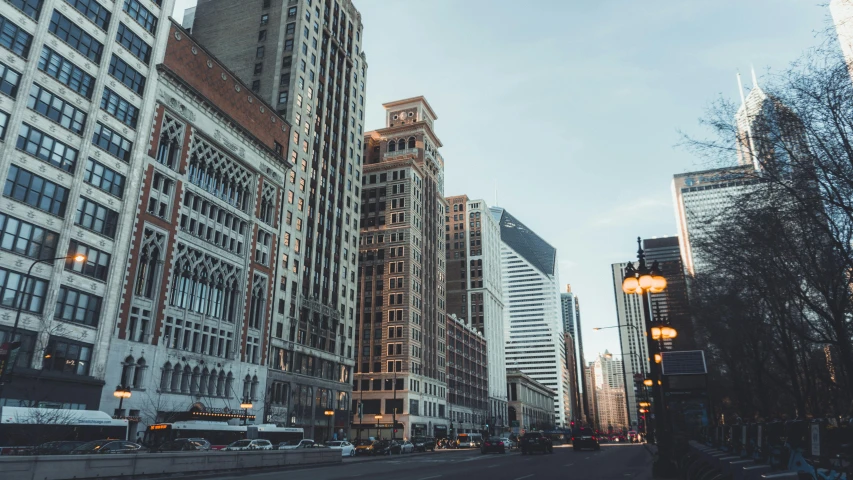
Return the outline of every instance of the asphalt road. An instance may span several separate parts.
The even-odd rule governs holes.
[[[516,480],[550,478],[651,480],[651,455],[643,445],[602,445],[601,451],[587,451],[575,452],[569,447],[556,447],[553,454],[523,455],[516,453],[481,455],[479,450],[449,451],[376,458],[362,458],[344,459],[343,464],[329,467],[287,469],[274,472],[233,474],[211,477],[220,480],[324,480],[358,479],[373,480],[450,480],[454,479],[475,480]]]

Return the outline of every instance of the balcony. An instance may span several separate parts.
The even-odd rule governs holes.
[[[406,149],[387,152],[383,155],[383,159],[393,158],[398,157],[412,156],[417,157],[419,149],[417,148],[408,148]]]

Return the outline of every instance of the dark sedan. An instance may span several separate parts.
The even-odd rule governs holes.
[[[187,439],[177,439],[173,441],[166,442],[159,446],[150,450],[151,453],[181,452],[198,451],[203,451],[205,450],[203,445],[197,442]]]
[[[596,450],[600,450],[600,447],[598,439],[592,429],[588,428],[581,428],[574,430],[572,438],[572,443],[574,451],[579,451],[584,448],[590,448]]]
[[[42,444],[35,448],[33,453],[37,455],[65,455],[70,454],[72,450],[85,443],[82,441],[53,441]]]
[[[435,438],[429,437],[415,437],[411,440],[415,447],[415,451],[426,452],[427,450],[434,451],[436,447],[436,442]]]
[[[490,437],[485,440],[481,446],[481,454],[493,453],[497,453],[506,454],[506,447],[504,443],[501,438],[497,437]]]
[[[138,453],[144,451],[142,446],[136,443],[119,440],[99,440],[85,443],[72,450],[70,454],[123,454]]]
[[[394,440],[380,440],[374,444],[374,450],[375,454],[380,455],[384,455],[401,454],[401,444]]]

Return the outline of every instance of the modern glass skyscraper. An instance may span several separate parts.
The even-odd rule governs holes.
[[[589,402],[587,396],[586,378],[583,371],[584,361],[579,300],[576,294],[571,291],[571,285],[566,285],[566,292],[561,293],[560,298],[561,302],[564,331],[570,335],[574,344],[572,350],[575,356],[574,363],[576,367],[570,374],[576,376],[572,383],[578,386],[577,391],[573,392],[573,401],[574,419],[584,419],[589,411]]]
[[[501,227],[501,264],[504,293],[504,329],[506,337],[507,369],[518,369],[556,392],[554,407],[557,426],[566,426],[572,417],[570,384],[564,340],[557,267],[557,250],[503,208],[492,207],[490,211]]]

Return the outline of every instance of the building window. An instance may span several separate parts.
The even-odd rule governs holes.
[[[295,23],[288,23],[286,26],[286,30],[285,34],[288,35],[294,35],[295,31]],[[292,48],[292,40],[291,42],[291,50]]]
[[[68,190],[65,188],[16,166],[12,164],[4,188],[4,195],[54,215],[64,216],[68,197]]]
[[[86,32],[79,26],[55,10],[49,27],[49,31],[90,60],[99,65],[100,62],[103,49],[103,45]],[[6,30],[7,29],[3,27],[4,34]],[[0,39],[5,38],[5,34]]]
[[[101,109],[102,109],[129,127],[135,129],[137,124],[139,110],[115,92],[105,86],[101,102]]]
[[[260,21],[260,25],[267,25],[269,21],[269,15],[267,14],[262,14]]]
[[[54,319],[74,323],[79,323],[90,326],[97,327],[100,313],[102,298],[67,287],[63,285],[60,288],[57,298]]]
[[[43,0],[11,0],[10,3],[16,7],[28,16],[37,21],[40,14]]]
[[[31,87],[28,103],[28,107],[56,123],[78,135],[82,133],[86,119],[86,115],[83,111],[76,108],[69,102],[54,94],[35,82]]]
[[[143,75],[131,67],[123,60],[113,53],[108,73],[141,97],[145,86],[146,79]]]
[[[67,0],[65,1],[87,17],[102,30],[106,31],[111,17],[110,12],[108,11],[97,2],[94,0]]]
[[[254,67],[254,74],[256,75],[262,73],[263,69],[263,63],[256,63]]]
[[[90,363],[92,351],[92,345],[58,338],[51,335],[44,352],[43,370],[48,371],[53,371],[75,375],[89,375]]]
[[[72,90],[90,100],[94,88],[95,80],[94,78],[53,50],[44,45],[39,61],[38,68]],[[6,92],[0,83],[0,91]],[[17,80],[15,83],[15,90],[17,87]]]
[[[86,162],[86,169],[84,175],[84,181],[94,186],[99,189],[119,198],[122,198],[125,181],[125,177],[117,172],[90,158]]]
[[[265,41],[266,37],[266,30],[260,30],[258,34],[258,42]]]
[[[116,41],[123,46],[138,59],[147,64],[150,58],[151,48],[146,42],[123,23],[119,23],[119,26],[116,37]]]
[[[137,0],[125,0],[124,3],[123,10],[133,19],[150,33],[154,35],[157,25],[157,19],[152,12],[148,10]]]
[[[252,87],[251,87],[253,91],[258,92],[260,88],[260,80],[254,80],[252,83]]]
[[[126,162],[130,161],[130,155],[132,148],[132,144],[130,141],[118,134],[108,127],[98,121],[93,136],[92,143],[118,158]]]
[[[30,332],[22,329],[18,329],[14,337],[11,336],[11,328],[0,326],[0,344],[8,342],[22,342],[18,348],[15,366],[29,368],[32,357],[37,336],[36,332]]]
[[[69,245],[69,253],[74,254],[82,254],[86,256],[86,262],[76,262],[71,259],[67,259],[64,269],[73,271],[89,277],[104,281],[107,279],[111,257],[109,253],[96,249],[90,246],[72,239]]]
[[[0,63],[0,93],[4,94],[12,98],[16,98],[19,82],[20,82],[21,74],[1,62]]]
[[[92,231],[101,234],[114,239],[118,214],[115,212],[95,202],[84,197],[80,197],[78,201],[78,207],[75,224]]]
[[[22,123],[17,142],[16,148],[58,168],[73,173],[75,169],[78,151],[39,130],[32,127],[25,123]]]
[[[256,50],[256,58],[260,59],[264,57],[265,49],[265,47],[263,46],[258,46]]]
[[[0,305],[10,308],[16,308],[18,300],[20,301],[22,310],[33,313],[42,313],[48,284],[46,281],[33,277],[28,278],[26,288],[26,294],[19,300],[18,296],[21,289],[23,289],[24,277],[21,273],[1,268],[0,269]]]
[[[290,7],[288,10],[288,15],[287,13],[288,18],[295,18],[297,14],[297,7],[293,6],[295,7]]]
[[[54,258],[56,254],[56,247],[59,234],[7,215],[0,212],[0,249],[36,259],[47,258]]]
[[[8,49],[17,55],[25,59],[27,58],[33,37],[25,31],[9,20],[0,15],[0,45]]]

